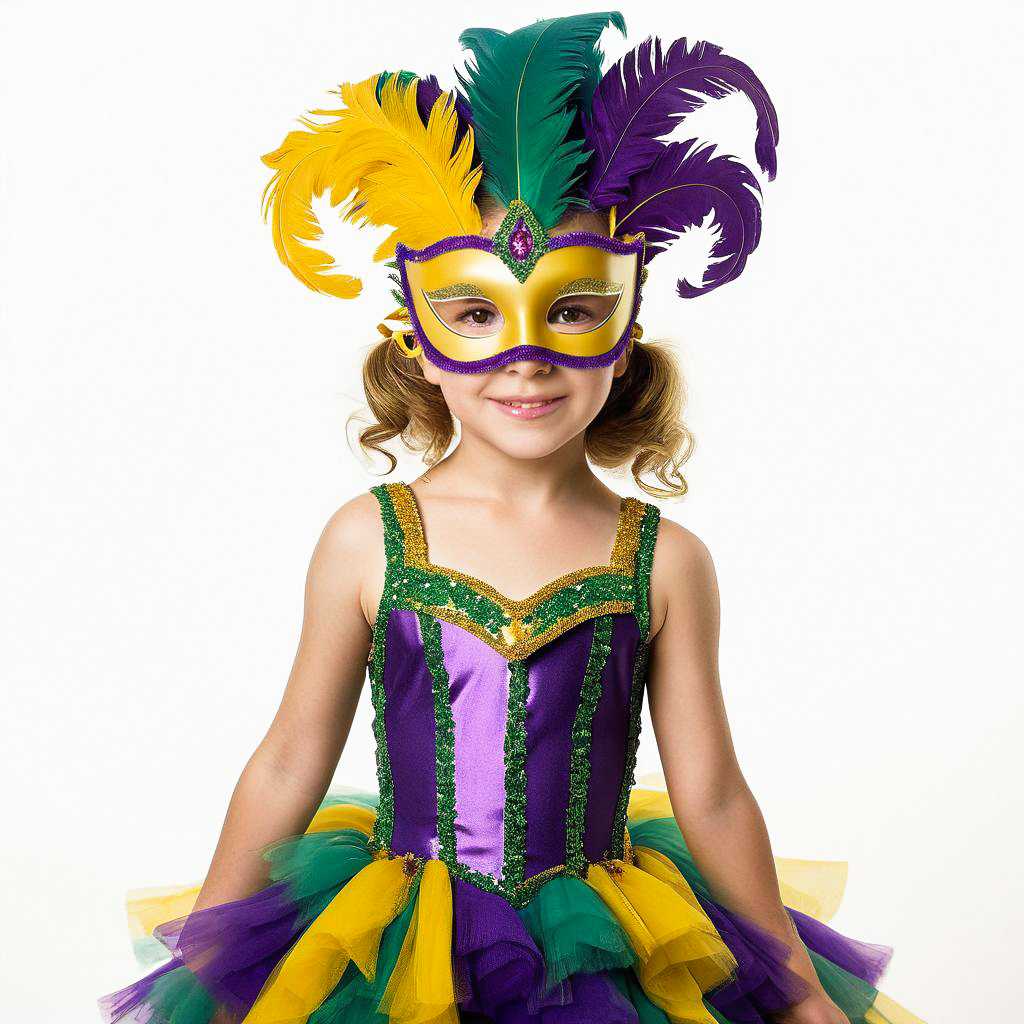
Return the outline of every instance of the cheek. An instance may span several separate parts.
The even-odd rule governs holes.
[[[577,369],[567,371],[574,400],[580,410],[586,410],[594,416],[604,404],[610,391],[613,379],[613,367],[606,367],[585,370]]]
[[[453,414],[457,416],[479,405],[482,400],[481,393],[485,387],[487,374],[461,374],[445,371],[441,371],[439,384],[446,403]]]

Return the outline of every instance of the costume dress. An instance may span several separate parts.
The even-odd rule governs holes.
[[[248,1024],[308,1021],[312,1024],[417,1024],[496,1021],[502,1024],[641,1024],[763,1022],[800,992],[800,980],[785,967],[786,945],[716,902],[691,857],[663,790],[636,787],[635,768],[647,669],[649,575],[659,520],[657,505],[623,497],[610,562],[560,576],[526,599],[512,601],[481,580],[430,562],[415,496],[404,482],[374,486],[384,527],[387,569],[369,660],[378,790],[331,789],[305,833],[265,848],[271,884],[250,897],[188,914],[200,885],[131,892],[129,903],[140,963],[153,963],[155,949],[172,958],[138,981],[99,1000],[104,1020],[150,1020],[158,1024],[207,1024],[218,1002]],[[893,950],[845,937],[824,924],[838,904],[846,864],[776,859],[782,895],[825,988],[854,1023],[918,1021],[875,988]]]

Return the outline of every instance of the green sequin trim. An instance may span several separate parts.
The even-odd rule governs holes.
[[[580,622],[604,613],[633,611],[634,580],[618,572],[597,567],[592,574],[567,584],[539,603],[533,611],[518,622],[509,617],[498,603],[468,584],[435,571],[412,566],[403,566],[397,574],[398,589],[395,606],[425,611],[467,629],[510,660],[520,660],[546,642]]]
[[[405,557],[402,587],[404,607],[422,610],[471,632],[511,662],[525,658],[578,623],[612,612],[632,613],[635,560],[646,504],[634,498],[622,498],[612,553],[609,564],[580,568],[550,581],[533,594],[520,600],[511,600],[481,579],[430,562],[416,497],[407,483],[387,484],[395,514],[403,530]]]
[[[456,862],[456,833],[454,722],[449,691],[449,679],[444,662],[440,623],[430,615],[418,611],[418,616],[426,661],[432,680],[435,722],[438,839],[440,843],[439,857],[450,866]]]
[[[394,810],[394,789],[384,720],[386,697],[383,680],[387,624],[399,590],[398,578],[404,563],[403,532],[396,516],[386,487],[382,484],[371,488],[380,506],[386,558],[386,567],[382,594],[373,627],[371,649],[369,658],[371,697],[374,714],[372,725],[375,740],[379,803],[372,833],[368,841],[372,849],[387,848],[392,838]]]
[[[502,896],[512,907],[523,908],[530,902],[545,883],[557,875],[566,874],[583,880],[586,876],[586,869],[578,872],[569,870],[565,865],[554,866],[512,885],[505,880],[501,880],[459,863],[448,864],[451,875],[484,890]]]
[[[535,612],[524,619],[524,624],[533,633],[542,634],[552,627],[561,619],[570,617],[604,601],[619,601],[632,605],[633,595],[633,580],[618,573],[603,573],[587,577],[557,592],[539,605]]]
[[[640,642],[634,657],[630,697],[629,730],[627,740],[627,760],[614,821],[611,844],[608,855],[614,858],[623,858],[625,839],[624,835],[630,794],[635,781],[635,771],[641,726],[641,717],[649,651],[649,583],[660,513],[658,506],[647,503],[636,555],[634,578],[635,586],[634,614],[640,628]]]
[[[507,886],[517,886],[524,878],[526,826],[526,775],[525,771],[526,745],[525,716],[529,685],[528,670],[524,660],[509,662],[509,694],[504,749],[505,776],[504,843],[502,881]]]
[[[593,718],[601,693],[601,677],[610,651],[613,620],[611,615],[602,615],[595,620],[593,637],[581,689],[581,696],[573,724],[570,763],[569,799],[567,815],[567,839],[565,861],[567,866],[579,871],[586,871],[587,861],[584,852],[584,833],[591,765],[590,760]]]

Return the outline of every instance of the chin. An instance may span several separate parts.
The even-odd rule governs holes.
[[[524,431],[520,436],[510,436],[511,432],[496,433],[492,431],[483,431],[478,433],[492,446],[510,458],[525,460],[541,459],[557,451],[577,435],[578,431],[563,430],[540,430],[528,432]]]

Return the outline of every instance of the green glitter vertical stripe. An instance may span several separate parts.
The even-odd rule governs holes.
[[[641,628],[641,642],[646,645],[649,631],[649,590],[651,569],[660,513],[658,506],[646,502],[645,514],[641,524],[640,537],[634,559],[635,613]]]
[[[509,691],[506,729],[504,743],[505,788],[504,839],[502,881],[507,886],[515,886],[522,882],[524,875],[526,828],[526,777],[525,770],[526,748],[525,720],[528,691],[528,670],[524,659],[509,661]]]
[[[641,716],[649,649],[649,594],[650,576],[660,514],[659,508],[651,503],[645,503],[645,512],[641,526],[640,537],[634,561],[634,614],[639,627],[640,639],[634,658],[630,693],[629,730],[627,740],[627,758],[622,785],[619,796],[608,855],[620,859],[624,852],[624,834],[630,793],[635,782],[635,771],[641,726]]]
[[[601,678],[610,651],[613,620],[611,615],[602,615],[595,619],[593,636],[572,731],[572,748],[570,758],[569,800],[567,814],[565,864],[571,869],[582,870],[586,864],[584,852],[584,834],[591,765],[590,760],[593,718],[601,693]]]
[[[449,679],[444,662],[440,621],[425,612],[417,612],[427,665],[431,675],[434,702],[438,833],[440,845],[440,859],[449,865],[456,863],[454,720],[449,692]]]
[[[404,545],[403,534],[385,485],[381,484],[370,489],[378,500],[383,528],[386,559],[385,575],[381,600],[373,626],[370,671],[371,698],[374,711],[372,726],[375,739],[379,802],[373,829],[368,841],[371,848],[378,849],[389,846],[392,837],[394,813],[394,791],[384,717],[386,700],[383,678],[385,655],[386,631],[390,613],[399,596],[399,580],[404,560]]]

